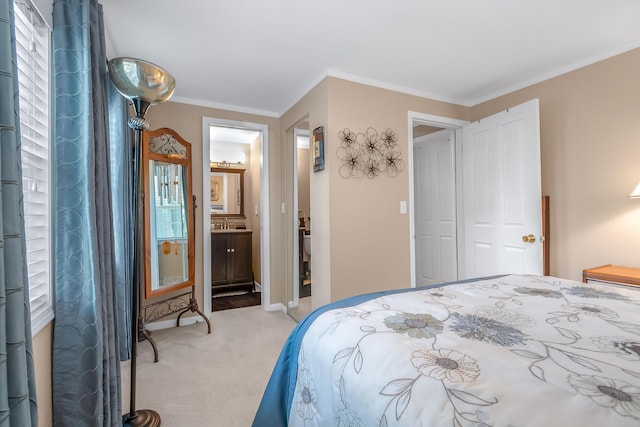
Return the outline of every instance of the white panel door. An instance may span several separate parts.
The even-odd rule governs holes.
[[[454,130],[444,130],[430,135],[414,148],[414,199],[416,224],[415,228],[416,244],[416,285],[420,286],[457,280],[456,218],[455,195]]]
[[[463,278],[479,277],[506,273],[543,274],[542,256],[540,152],[538,99],[536,99],[463,127],[463,142],[462,140],[464,242],[463,255],[464,261]],[[524,236],[531,236],[535,241],[524,241]]]

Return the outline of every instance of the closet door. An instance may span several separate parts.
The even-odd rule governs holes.
[[[416,252],[416,286],[422,286],[457,280],[455,180],[454,143],[454,130],[446,129],[421,138],[414,148],[415,218]]]

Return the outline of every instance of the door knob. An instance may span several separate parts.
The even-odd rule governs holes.
[[[528,243],[534,243],[536,240],[535,236],[533,234],[529,234],[522,237],[523,242]]]

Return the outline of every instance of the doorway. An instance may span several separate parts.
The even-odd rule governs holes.
[[[409,204],[414,208],[410,210],[410,228],[411,244],[410,249],[411,287],[444,282],[444,276],[449,280],[457,280],[461,273],[458,258],[458,249],[462,243],[462,237],[457,231],[462,218],[458,206],[462,203],[460,187],[461,170],[455,165],[459,164],[459,142],[462,134],[461,130],[467,121],[414,112],[409,112],[409,139],[411,147],[408,151],[409,185]],[[424,169],[424,165],[420,165],[421,161],[438,163],[437,154],[431,155],[434,148],[426,149],[430,152],[427,159],[420,159],[426,154],[420,154],[421,148],[433,144],[446,146],[445,158],[441,156],[439,161],[448,164],[453,175],[440,182],[446,189],[445,193],[452,199],[453,213],[449,219],[455,223],[453,232],[448,232],[452,249],[449,248],[447,255],[454,257],[453,262],[449,257],[449,267],[442,268],[443,256],[439,256],[439,251],[433,250],[438,244],[441,232],[436,236],[429,235],[426,224],[420,224],[423,218],[432,218],[425,205],[430,204],[429,196],[436,196],[438,205],[446,205],[439,184],[437,188],[430,187],[432,179]],[[445,143],[439,135],[448,135]],[[427,194],[417,195],[417,191]],[[450,185],[453,180],[453,189]],[[418,178],[423,181],[418,183]],[[442,221],[442,216],[438,215]]]
[[[268,136],[268,126],[264,124],[229,120],[207,117],[203,117],[202,125],[203,142],[202,146],[203,172],[201,203],[203,234],[203,270],[204,296],[204,311],[210,315],[211,309],[212,292],[210,284],[212,275],[211,262],[207,262],[211,257],[211,231],[212,223],[211,208],[211,181],[210,172],[212,164],[211,156],[212,148],[212,130],[217,128],[222,130],[243,131],[254,133],[257,146],[253,146],[250,150],[250,160],[246,167],[245,178],[244,215],[244,226],[251,230],[254,250],[253,261],[253,271],[257,288],[261,291],[261,306],[267,310],[271,310],[270,295],[270,261],[269,242],[270,238],[269,205]],[[236,163],[243,160],[225,159],[215,159],[216,166],[230,167],[230,163]],[[232,155],[224,150],[222,156],[226,157]],[[243,221],[241,217],[235,217],[239,222]]]
[[[448,221],[455,219],[455,244],[457,279],[510,273],[519,274],[543,274],[542,239],[542,207],[538,100],[534,99],[473,123],[413,112],[409,112],[409,133],[412,149],[408,150],[410,202],[414,209],[410,209],[410,242],[411,286],[419,285],[417,262],[435,265],[441,261],[435,252],[443,252],[439,247],[425,258],[421,247],[417,248],[425,239],[419,241],[416,231],[421,229],[423,225],[416,226],[416,218],[427,217],[416,203],[421,198],[416,196],[416,171],[420,166],[416,163],[414,149],[414,134],[419,126],[427,126],[439,129],[449,129],[455,141],[453,152],[446,150],[447,162],[453,161],[455,166],[455,215],[449,215]],[[452,229],[443,231],[441,226],[433,236],[444,236],[451,240]],[[443,274],[436,282],[445,282]],[[439,185],[435,191],[445,193]],[[416,252],[423,258],[416,261]],[[421,182],[423,189],[430,187]]]
[[[418,124],[414,129],[414,180],[415,188],[414,201],[416,268],[416,286],[424,286],[456,280],[458,276],[457,271],[457,228],[455,190],[455,131],[451,129],[443,129]],[[419,132],[422,136],[416,137]]]

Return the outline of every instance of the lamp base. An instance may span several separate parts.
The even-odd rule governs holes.
[[[151,410],[143,409],[141,410],[137,410],[133,416],[131,413],[123,415],[123,426],[136,427],[156,427],[160,426],[161,422],[159,414],[155,411]]]

